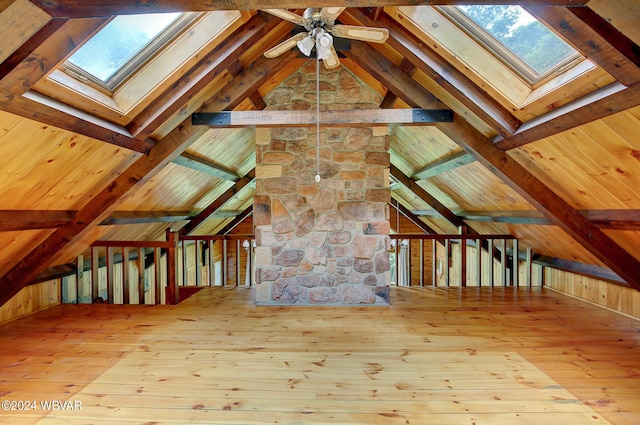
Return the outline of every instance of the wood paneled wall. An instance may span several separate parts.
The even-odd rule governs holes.
[[[4,323],[48,308],[57,305],[61,303],[60,280],[57,279],[25,287],[9,301],[0,307],[0,323]]]
[[[635,289],[589,277],[574,274],[569,272],[558,270],[553,268],[545,267],[544,272],[544,283],[545,287],[549,288],[621,313],[635,318],[640,319],[640,292]]]

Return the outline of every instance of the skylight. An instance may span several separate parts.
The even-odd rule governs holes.
[[[78,50],[68,60],[75,72],[79,72],[87,78],[101,83],[108,88],[112,89],[149,56],[154,53],[152,46],[161,44],[163,41],[157,41],[173,34],[182,13],[165,13],[160,14],[125,15],[116,17]]]
[[[532,84],[574,61],[579,55],[575,50],[522,8],[518,6],[493,6],[464,6],[442,7],[446,14],[495,54],[512,67]]]

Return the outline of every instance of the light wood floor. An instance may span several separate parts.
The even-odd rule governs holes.
[[[23,424],[147,423],[282,424],[437,424],[491,425],[534,424],[601,424],[630,425],[640,423],[640,322],[548,290],[475,289],[392,288],[392,307],[254,307],[250,289],[205,288],[178,306],[60,306],[0,327],[0,400],[38,402],[36,411],[0,411],[0,423]],[[40,401],[67,400],[80,410],[43,410]]]

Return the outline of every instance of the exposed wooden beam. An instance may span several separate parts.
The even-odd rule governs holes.
[[[147,137],[169,118],[181,111],[185,104],[219,75],[236,63],[240,57],[249,48],[257,43],[280,22],[276,19],[266,22],[260,15],[255,15],[246,23],[235,31],[218,46],[205,56],[178,81],[166,89],[155,102],[153,102],[127,125],[127,129],[138,139]]]
[[[429,47],[408,30],[386,14],[382,13],[375,22],[359,10],[348,9],[340,19],[351,18],[355,23],[373,26],[381,26],[389,30],[390,36],[386,43],[397,51],[408,61],[432,79],[465,107],[504,137],[508,137],[522,124],[512,113],[490,97],[487,93],[461,72],[454,68],[442,58],[439,54]],[[459,109],[457,113],[463,113]]]
[[[343,7],[377,7],[407,5],[447,5],[464,4],[491,5],[495,4],[504,5],[525,5],[529,4],[538,5],[543,4],[557,6],[583,6],[590,0],[463,0],[319,0],[307,0],[303,1],[291,0],[228,0],[222,1],[200,0],[150,0],[125,4],[121,1],[117,0],[106,1],[97,3],[92,0],[30,0],[54,17],[74,17],[108,16],[112,15],[187,11],[230,10],[248,10],[273,8],[296,9],[312,7],[338,6]]]
[[[176,164],[202,172],[216,177],[230,181],[237,181],[240,177],[231,170],[225,168],[206,159],[189,152],[185,152],[173,161]]]
[[[640,105],[640,83],[628,88],[619,82],[615,82],[569,103],[561,106],[524,124],[514,135],[506,138],[499,136],[494,139],[495,146],[503,150],[509,150],[553,135],[634,107]]]
[[[464,120],[458,118],[453,124],[438,124],[438,129],[466,150],[480,162],[525,199],[542,211],[556,225],[566,232],[636,289],[640,290],[640,261],[633,256],[579,212],[571,207],[567,202],[515,160],[504,152],[495,147],[489,140]]]
[[[30,90],[36,82],[43,78],[69,56],[77,46],[93,35],[105,22],[105,18],[91,18],[93,19],[63,20],[52,20],[14,53],[12,63],[3,63],[7,68],[1,75],[0,88],[4,91],[16,94],[22,94]]]
[[[264,100],[260,94],[260,93],[256,91],[249,96],[249,98],[257,110],[264,110],[267,106]]]
[[[395,198],[395,203],[390,203],[391,207],[396,209],[398,213],[403,215],[423,231],[429,234],[437,234],[438,232],[431,228],[428,224],[421,220],[419,216],[416,215],[402,204]],[[400,229],[395,229],[398,231]]]
[[[197,214],[191,211],[114,211],[111,215],[100,223],[100,225],[113,225],[136,224],[143,224],[165,222],[172,222],[188,220]]]
[[[625,286],[629,286],[624,280],[607,268],[568,260],[545,256],[538,255],[534,255],[533,262],[540,265],[570,272],[571,273],[595,278],[621,284]]]
[[[80,134],[134,151],[147,154],[156,142],[150,139],[140,140],[133,138],[129,132],[124,128],[52,99],[35,92],[31,91],[21,95],[0,92],[0,109],[13,114],[68,131]]]
[[[388,91],[385,96],[381,102],[379,106],[380,109],[391,109],[398,98],[397,97],[392,91]]]
[[[192,126],[189,118],[179,125],[151,149],[148,154],[141,157],[117,177],[103,190],[95,195],[83,208],[79,210],[74,218],[56,230],[47,238],[29,252],[0,278],[0,305],[4,304],[32,279],[38,273],[48,268],[58,252],[76,243],[89,233],[93,228],[109,217],[124,196],[144,184],[180,154],[192,143],[207,132],[209,128],[198,126]],[[201,111],[222,110],[238,102],[237,97],[228,94],[237,94],[243,99],[280,70],[282,66],[292,59],[292,53],[286,53],[277,59],[268,59],[260,57],[246,68],[239,77],[233,80],[211,100],[204,105]],[[216,109],[205,109],[214,105]]]
[[[180,236],[184,236],[188,235],[196,229],[201,224],[217,211],[221,209],[224,204],[246,186],[254,180],[255,176],[255,169],[252,169],[249,173],[241,178],[230,188],[217,198],[196,216],[191,219],[188,224],[178,231]]]
[[[621,83],[627,86],[640,82],[640,48],[615,28],[602,19],[594,12],[588,9],[577,14],[571,12],[569,8],[555,8],[536,6],[527,6],[526,10],[539,20],[549,25],[564,39],[593,62],[604,69]],[[593,24],[596,28],[589,26]]]
[[[409,189],[421,199],[432,207],[444,218],[456,227],[466,226],[465,222],[448,208],[423,188],[415,181],[407,176],[395,166],[391,164],[390,169],[391,175],[401,184]],[[471,234],[475,234],[476,232],[469,228]]]
[[[253,203],[246,208],[246,209],[241,212],[231,221],[220,230],[217,234],[225,235],[232,231],[236,226],[253,214]]]
[[[453,118],[453,111],[446,109],[431,110],[419,109],[369,109],[365,110],[321,110],[319,118],[322,126],[339,127],[347,127],[399,125],[405,126],[433,124],[437,122],[451,122]],[[213,113],[193,113],[192,118],[192,125],[207,125],[214,128],[259,127],[308,127],[315,126],[317,118],[315,110],[298,110],[282,111],[270,110],[268,111],[236,111]]]
[[[30,210],[0,210],[0,231],[11,231],[54,228],[60,227],[73,218],[75,212],[71,211],[62,211],[54,210],[44,211],[40,210],[36,211]]]
[[[417,180],[425,179],[446,172],[475,161],[473,157],[463,150],[451,154],[439,160],[432,162],[413,174],[410,178]]]

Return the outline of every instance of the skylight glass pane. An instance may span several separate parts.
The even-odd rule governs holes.
[[[507,48],[540,75],[552,70],[561,63],[576,54],[575,50],[519,6],[456,6],[467,16]]]
[[[68,59],[71,63],[97,78],[106,84],[114,75],[144,48],[176,20],[182,13],[165,13],[161,14],[123,15],[115,18]]]

